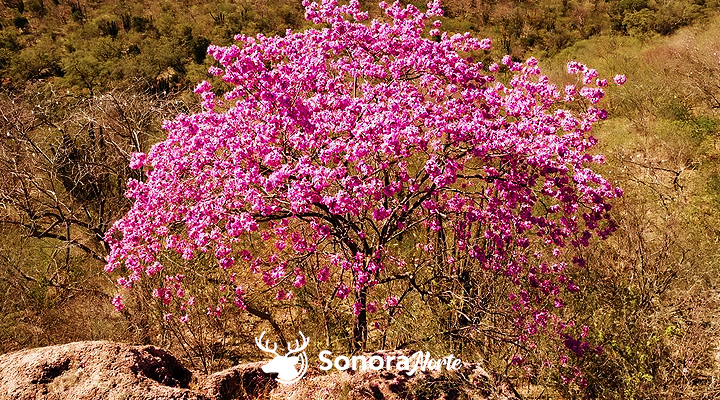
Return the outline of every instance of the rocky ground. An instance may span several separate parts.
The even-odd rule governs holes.
[[[0,355],[0,399],[27,400],[87,400],[104,399],[113,400],[148,399],[169,400],[173,399],[198,400],[273,399],[456,399],[515,398],[514,390],[507,385],[499,384],[476,364],[466,364],[456,373],[418,373],[410,378],[399,372],[373,371],[353,373],[343,372],[323,375],[312,371],[296,384],[286,386],[277,384],[273,376],[261,372],[263,362],[243,364],[209,375],[202,374],[185,368],[176,358],[164,350],[153,346],[138,346],[102,341],[92,341],[32,349]]]

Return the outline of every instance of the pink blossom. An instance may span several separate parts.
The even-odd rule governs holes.
[[[318,281],[322,282],[326,282],[328,280],[330,271],[329,267],[325,266],[318,271],[317,276]]]
[[[143,167],[144,166],[147,159],[147,155],[145,153],[135,152],[131,154],[130,167],[132,169],[139,169]]]
[[[297,275],[293,283],[293,286],[296,288],[300,288],[304,286],[305,286],[306,282],[305,276],[303,275]]]
[[[544,334],[564,339],[573,322],[563,320],[563,297],[581,290],[568,279],[561,257],[611,234],[619,226],[609,215],[611,200],[623,193],[592,168],[603,161],[594,148],[598,141],[591,134],[594,124],[608,116],[600,107],[607,81],[594,69],[575,61],[568,63],[567,73],[583,75],[576,85],[559,86],[549,80],[534,58],[516,64],[508,54],[498,63],[486,65],[467,56],[490,48],[491,40],[442,31],[440,2],[432,1],[424,13],[413,5],[381,4],[386,18],[362,22],[369,17],[356,2],[305,2],[306,17],[317,26],[275,37],[237,35],[233,47],[209,46],[208,53],[215,61],[209,72],[213,83],[203,81],[195,89],[203,108],[197,113],[179,115],[162,125],[168,136],[146,153],[132,154],[131,167],[142,168],[143,178],[128,181],[126,195],[134,204],[105,234],[110,251],[105,271],[123,275],[117,283],[130,291],[136,282],[160,282],[152,293],[165,307],[197,307],[193,292],[157,260],[175,260],[189,268],[211,258],[217,270],[196,269],[221,285],[254,282],[272,289],[255,288],[280,302],[306,298],[307,278],[316,277],[312,290],[335,292],[332,307],[341,302],[357,313],[360,295],[385,300],[386,307],[398,306],[397,277],[429,276],[447,265],[491,278],[508,288],[507,311],[521,337]],[[244,310],[244,292],[224,289],[221,304],[231,301]],[[220,317],[222,306],[207,308],[208,316]],[[377,310],[377,302],[369,301],[367,311]],[[613,81],[621,85],[627,79],[619,74]],[[571,352],[585,348],[569,342]],[[121,296],[112,303],[121,310]]]
[[[337,297],[344,300],[345,299],[348,297],[349,292],[349,288],[343,284],[341,284],[338,288],[336,294]]]
[[[116,311],[119,312],[123,311],[124,307],[123,300],[123,298],[121,294],[117,294],[117,295],[113,297],[112,302],[113,306],[114,306]]]
[[[373,313],[377,312],[377,303],[374,301],[367,303],[367,310],[369,313]]]

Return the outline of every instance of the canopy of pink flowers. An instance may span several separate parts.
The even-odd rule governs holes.
[[[201,252],[213,255],[219,268],[250,276],[257,274],[283,300],[310,281],[333,288],[334,297],[355,303],[355,313],[377,310],[376,302],[358,303],[357,292],[369,293],[389,276],[403,276],[403,271],[439,263],[454,271],[460,266],[490,273],[515,284],[508,300],[523,336],[546,330],[563,330],[549,303],[562,309],[562,294],[579,290],[566,276],[566,264],[560,261],[566,248],[587,246],[593,236],[607,237],[617,227],[608,214],[608,200],[622,193],[589,167],[604,160],[588,151],[597,143],[590,133],[593,124],[607,117],[605,111],[596,107],[608,82],[594,70],[575,62],[568,64],[568,73],[577,75],[577,84],[559,88],[543,75],[534,58],[518,64],[507,55],[499,64],[484,65],[470,57],[485,54],[492,41],[441,31],[439,2],[430,3],[426,12],[407,6],[380,4],[387,17],[371,21],[354,0],[343,6],[332,0],[306,4],[306,16],[319,27],[275,37],[236,35],[236,46],[208,48],[218,65],[210,69],[216,83],[203,82],[194,90],[202,99],[203,111],[164,123],[168,137],[145,154],[134,154],[131,167],[145,169],[145,181],[129,181],[127,196],[135,201],[132,209],[105,236],[111,248],[106,270],[124,272],[118,283],[127,289],[146,277],[164,273],[161,254],[174,253],[191,263]],[[175,301],[188,308],[195,301],[183,289],[182,276],[166,276],[154,294],[166,304]],[[246,289],[238,278],[214,311],[219,315],[227,300],[242,307]],[[263,252],[247,243],[252,236],[266,244]],[[413,241],[410,251],[392,243]],[[384,306],[398,306],[398,297],[391,296]],[[122,308],[121,296],[113,303]]]

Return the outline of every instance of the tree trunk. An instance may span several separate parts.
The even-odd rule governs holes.
[[[361,305],[360,313],[357,317],[353,330],[353,340],[352,347],[353,353],[359,352],[363,352],[366,350],[367,338],[367,311],[366,307],[367,303],[367,288],[363,288],[358,295],[358,301]]]

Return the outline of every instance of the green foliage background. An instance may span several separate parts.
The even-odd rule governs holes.
[[[491,61],[507,53],[519,61],[534,54],[556,81],[570,83],[563,66],[571,58],[597,68],[603,76],[626,73],[628,84],[610,89],[604,102],[611,116],[595,133],[608,162],[603,169],[626,193],[613,210],[621,228],[614,236],[586,251],[588,266],[574,270],[584,291],[568,305],[568,315],[591,327],[590,335],[605,351],[578,360],[588,385],[564,384],[561,369],[540,367],[554,350],[551,343],[534,350],[523,368],[509,368],[512,353],[489,336],[460,334],[432,335],[459,329],[456,304],[433,303],[434,313],[409,305],[402,315],[390,316],[395,334],[376,337],[386,347],[412,344],[437,353],[457,352],[509,377],[527,398],[716,398],[720,392],[718,307],[720,303],[718,271],[720,234],[720,15],[717,1],[709,0],[454,0],[445,2],[444,29],[493,37],[495,50],[478,56]],[[102,227],[129,206],[122,195],[128,151],[145,150],[161,137],[160,122],[179,112],[196,110],[197,104],[189,89],[205,77],[211,62],[205,55],[208,44],[230,45],[234,33],[274,35],[307,27],[300,1],[205,1],[4,0],[0,10],[0,107],[4,110],[0,133],[5,159],[23,160],[23,164],[4,163],[2,169],[14,165],[59,186],[55,193],[73,206],[87,226],[69,224],[64,238],[53,237],[38,213],[21,209],[10,191],[1,191],[0,212],[0,352],[78,340],[103,339],[155,344],[172,348],[196,369],[214,370],[259,356],[246,346],[259,329],[267,329],[267,320],[239,311],[223,321],[197,316],[199,323],[189,328],[162,319],[164,311],[146,288],[130,301],[124,314],[113,313],[109,300],[116,287],[102,269],[103,244],[89,227]],[[275,304],[259,296],[255,304],[289,332],[303,326],[337,336],[346,335],[342,310],[316,310],[310,301],[295,308]],[[113,213],[90,205],[63,178],[81,182],[79,174],[60,173],[60,149],[69,139],[87,154],[76,169],[93,178],[91,160],[104,160],[115,172],[97,188]],[[29,136],[55,158],[44,168],[19,146]],[[98,133],[113,136],[119,150],[113,159],[95,145]],[[199,292],[211,290],[201,278],[191,282]],[[109,95],[119,101],[109,105],[98,100]],[[377,4],[363,4],[377,16]],[[214,271],[212,264],[196,266]]]

